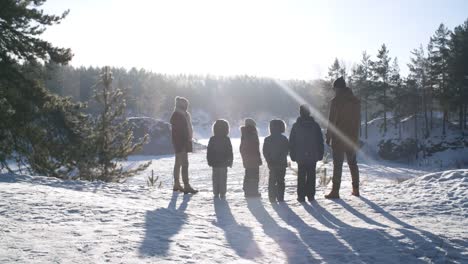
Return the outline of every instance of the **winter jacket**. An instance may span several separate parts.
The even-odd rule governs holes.
[[[209,167],[231,167],[233,163],[233,154],[232,145],[229,137],[225,136],[212,136],[209,141],[207,149],[207,159]]]
[[[176,100],[176,107],[170,119],[172,130],[172,141],[175,153],[186,152],[192,152],[193,148],[192,143],[192,127],[190,114],[186,111],[188,103],[186,99],[178,97]]]
[[[331,141],[332,149],[337,150],[339,149],[344,150],[355,147],[357,146],[359,138],[360,118],[360,103],[359,99],[355,97],[350,88],[345,88],[341,90],[337,90],[336,96],[331,100],[329,116],[329,123],[326,135],[327,141]],[[349,140],[343,140],[342,136],[336,133],[331,127],[332,125],[345,136]]]
[[[244,168],[254,168],[259,167],[262,163],[259,148],[259,140],[257,131],[254,126],[241,126],[241,136],[240,151],[242,158]]]
[[[302,163],[317,162],[323,158],[324,151],[323,136],[320,127],[311,116],[300,116],[294,124],[291,130],[289,141],[290,156],[292,161],[297,161],[295,162]]]
[[[270,136],[266,137],[264,141],[263,150],[263,154],[269,168],[287,168],[287,156],[289,151],[288,146],[288,139],[281,133],[284,132],[284,122],[280,120],[274,120],[270,122]]]

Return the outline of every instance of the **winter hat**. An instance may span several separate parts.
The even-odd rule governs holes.
[[[175,105],[176,109],[187,110],[188,108],[189,103],[187,99],[186,98],[177,96],[175,99]]]
[[[270,134],[280,134],[285,132],[286,125],[285,124],[283,120],[277,119],[273,119],[275,120],[271,120],[269,126]]]
[[[304,104],[300,106],[300,116],[303,117],[309,117],[311,113],[310,114],[310,110],[308,106],[309,105]]]
[[[228,121],[221,119],[218,120],[217,119],[213,125],[213,134],[216,136],[228,136],[229,132],[229,125]]]
[[[344,78],[343,77],[339,77],[339,78],[335,80],[333,84],[333,88],[337,88],[340,89],[342,88],[346,88],[346,83]]]
[[[245,124],[246,128],[247,126],[256,127],[256,122],[254,120],[250,118],[246,118],[245,120]]]

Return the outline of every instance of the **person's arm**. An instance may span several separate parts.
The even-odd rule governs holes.
[[[326,134],[326,141],[327,145],[330,145],[330,142],[333,135],[333,127],[336,127],[336,112],[334,100],[332,100],[330,104],[330,109],[329,113],[328,124]]]
[[[232,167],[233,163],[233,151],[231,141],[229,137],[228,139],[228,156],[229,154],[228,159],[229,167]]]
[[[213,163],[213,147],[212,138],[210,138],[207,148],[207,161],[209,166],[212,167]]]
[[[293,126],[290,133],[289,142],[289,151],[291,159],[291,160],[295,162],[296,160],[296,147],[295,143],[296,135],[296,127],[294,124]]]
[[[268,164],[269,164],[271,160],[270,155],[270,144],[268,138],[266,138],[264,139],[263,150],[262,148],[263,155],[267,163]]]
[[[318,156],[318,160],[322,160],[323,158],[324,152],[324,148],[323,135],[320,127],[317,123],[316,132],[317,138]]]

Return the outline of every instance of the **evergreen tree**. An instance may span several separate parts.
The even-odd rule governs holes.
[[[454,87],[453,102],[459,109],[459,126],[461,130],[466,129],[467,122],[466,118],[467,114],[468,100],[468,19],[461,25],[456,27],[451,35],[449,46],[450,48],[448,64],[449,72],[452,86]]]
[[[410,62],[408,65],[410,72],[409,77],[414,81],[414,85],[419,89],[422,100],[422,105],[424,117],[424,121],[425,139],[429,136],[430,132],[430,128],[428,114],[428,105],[430,104],[428,101],[428,73],[429,72],[428,65],[428,60],[425,56],[422,44],[418,49],[414,49],[411,53],[413,57],[410,58]]]
[[[430,65],[429,63],[431,77],[435,82],[436,91],[436,95],[439,101],[443,114],[443,121],[442,132],[444,136],[446,133],[446,125],[448,121],[448,113],[450,105],[451,98],[451,94],[449,90],[448,75],[449,42],[450,31],[446,28],[444,24],[440,24],[439,28],[435,31],[434,35],[430,38],[430,42],[429,46],[431,49],[429,50],[430,56]]]
[[[376,80],[379,84],[379,90],[383,93],[377,97],[377,102],[382,105],[383,109],[383,119],[384,117],[383,129],[385,134],[387,130],[387,118],[388,104],[389,104],[387,92],[388,88],[388,80],[390,72],[390,62],[389,51],[384,43],[378,51],[377,58],[378,60],[373,63],[373,72],[374,70]]]
[[[32,172],[44,175],[62,177],[73,171],[77,159],[76,155],[83,138],[83,132],[86,127],[86,116],[81,113],[83,105],[72,103],[70,99],[57,96],[50,93],[37,78],[44,74],[38,62],[64,64],[72,58],[71,50],[55,47],[50,43],[39,38],[47,27],[58,23],[67,15],[68,11],[59,16],[45,14],[40,8],[46,0],[25,0],[21,1],[5,0],[0,4],[0,141],[0,166],[9,169],[7,160],[14,159],[19,165],[23,165]]]
[[[95,155],[96,159],[92,163],[88,163],[86,167],[86,173],[82,173],[81,176],[88,180],[120,181],[136,174],[146,169],[151,163],[146,163],[130,170],[126,170],[118,162],[124,160],[130,155],[136,153],[148,140],[148,135],[134,144],[132,129],[125,116],[126,104],[123,91],[112,86],[113,77],[109,67],[105,67],[101,76],[101,80],[96,86],[94,98],[98,103],[100,110],[99,116],[95,117],[93,123],[94,133],[90,135],[89,144],[89,155]]]

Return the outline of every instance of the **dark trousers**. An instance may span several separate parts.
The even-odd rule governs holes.
[[[259,184],[259,167],[255,167],[257,168],[246,168],[245,171],[245,175],[243,183],[243,188],[245,196],[258,196],[259,194],[258,188]]]
[[[316,162],[308,162],[304,163],[298,163],[298,178],[297,191],[299,200],[304,200],[306,195],[309,200],[314,198],[315,194],[316,184]]]
[[[268,189],[268,193],[270,201],[284,201],[285,182],[285,178],[286,168],[270,168],[269,173]]]
[[[344,159],[344,155],[346,154],[347,161],[350,171],[352,179],[352,184],[353,188],[359,188],[359,171],[357,163],[356,155],[356,151],[352,150],[333,149],[333,165],[334,165],[332,182],[333,181],[333,191],[339,191],[341,183],[342,172],[342,168]]]

